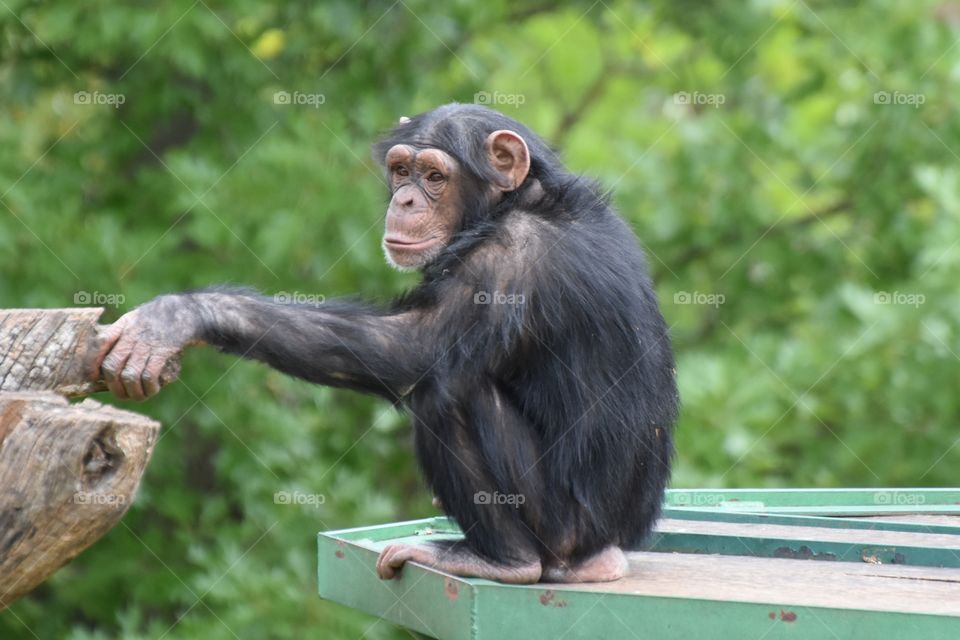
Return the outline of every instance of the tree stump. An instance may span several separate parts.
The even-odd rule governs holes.
[[[90,399],[73,405],[63,396],[90,393],[104,388],[102,382],[85,379],[96,344],[97,321],[103,309],[80,308],[52,310],[0,310],[0,610],[33,588],[112,528],[130,506],[155,444],[161,425],[145,416],[103,405]]]

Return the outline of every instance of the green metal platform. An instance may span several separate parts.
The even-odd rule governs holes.
[[[647,550],[629,553],[630,574],[620,581],[600,584],[515,586],[456,577],[414,564],[405,567],[399,579],[382,582],[374,572],[378,552],[390,541],[420,542],[461,536],[453,522],[441,517],[408,522],[319,533],[319,595],[431,637],[446,639],[603,639],[626,638],[666,640],[699,638],[736,639],[960,639],[960,489],[846,489],[842,490],[669,490],[663,516]]]

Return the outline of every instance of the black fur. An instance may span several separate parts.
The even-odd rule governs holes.
[[[425,270],[422,283],[386,310],[376,310],[343,301],[310,307],[279,304],[247,292],[216,290],[189,294],[205,319],[203,338],[229,351],[261,360],[283,371],[316,382],[378,394],[408,408],[413,417],[415,450],[430,487],[464,531],[467,547],[487,559],[508,564],[537,556],[546,564],[578,561],[612,544],[631,549],[644,539],[658,516],[672,456],[672,428],[679,408],[669,338],[638,242],[595,184],[567,172],[551,149],[524,125],[485,107],[451,104],[399,125],[373,149],[379,161],[394,143],[442,149],[458,160],[463,171],[464,217],[460,233]],[[483,141],[498,128],[519,132],[530,148],[531,170],[523,186],[494,202],[489,185],[500,179],[486,160]],[[521,505],[477,503],[479,492],[509,496]],[[478,304],[475,295],[513,296],[513,304]]]

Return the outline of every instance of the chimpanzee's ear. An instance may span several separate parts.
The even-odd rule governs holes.
[[[520,135],[510,130],[498,130],[488,135],[485,144],[488,158],[492,166],[502,177],[494,187],[501,191],[512,191],[519,187],[526,178],[530,168],[530,160],[529,151],[526,143]]]

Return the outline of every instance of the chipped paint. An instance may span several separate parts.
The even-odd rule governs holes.
[[[549,606],[557,608],[564,608],[568,606],[568,602],[564,599],[558,599],[555,592],[552,590],[546,590],[540,595],[539,600],[542,606]]]
[[[459,586],[452,578],[446,577],[444,583],[444,591],[446,598],[452,602],[457,600],[459,596]]]
[[[779,612],[779,620],[785,622],[795,622],[797,619],[797,614],[791,611],[780,609]],[[778,619],[778,613],[775,611],[768,612],[768,619],[775,621]]]
[[[824,552],[815,553],[808,545],[803,545],[795,550],[787,546],[778,547],[773,553],[773,557],[778,558],[810,560],[837,561],[836,553]]]
[[[861,561],[870,564],[908,564],[906,556],[902,553],[897,551],[895,547],[880,548],[874,547],[861,549],[860,556]]]

